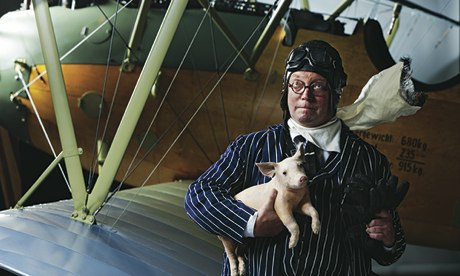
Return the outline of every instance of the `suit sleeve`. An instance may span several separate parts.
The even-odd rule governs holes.
[[[389,210],[393,217],[393,223],[395,231],[395,244],[391,250],[382,249],[381,253],[379,257],[374,259],[380,264],[385,266],[390,265],[397,261],[401,257],[405,250],[406,245],[405,241],[404,232],[400,222],[399,214],[394,210]]]
[[[395,243],[391,250],[388,250],[382,247],[379,255],[374,258],[379,264],[384,266],[389,265],[397,261],[401,257],[405,250],[406,245],[404,233],[401,223],[399,215],[396,210],[389,210],[390,214],[392,215],[395,234]],[[380,164],[377,165],[380,167],[375,169],[379,170],[384,179],[388,179],[391,175],[390,167],[387,158],[382,155],[382,160]]]
[[[185,210],[192,220],[205,230],[213,234],[227,236],[241,244],[244,237],[244,231],[250,217],[255,211],[233,198],[235,194],[244,188],[246,166],[245,163],[247,153],[244,149],[244,141],[245,137],[238,137],[226,150],[219,160],[194,182],[190,186],[186,194],[185,203]]]

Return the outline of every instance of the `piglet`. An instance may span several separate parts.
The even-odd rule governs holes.
[[[301,146],[294,156],[285,159],[278,163],[271,162],[259,163],[256,164],[261,172],[265,175],[272,177],[270,181],[262,185],[257,185],[247,188],[236,195],[235,199],[240,200],[246,205],[257,210],[261,208],[269,196],[270,192],[274,189],[278,190],[274,205],[274,208],[278,216],[290,233],[289,248],[295,247],[299,238],[299,227],[293,215],[294,210],[311,217],[312,219],[311,228],[314,233],[318,235],[320,228],[320,222],[318,213],[311,203],[309,192],[307,184],[308,180],[303,168],[304,156],[304,150]],[[244,275],[245,269],[243,256],[239,252],[237,244],[232,240],[226,237],[218,236],[223,243],[229,262],[232,276],[239,275]]]

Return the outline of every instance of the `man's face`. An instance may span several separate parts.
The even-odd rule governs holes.
[[[287,100],[291,118],[299,124],[305,127],[316,127],[325,123],[331,119],[334,113],[330,109],[330,92],[327,85],[327,80],[322,76],[314,72],[302,71],[295,71],[289,77],[288,85],[289,83]],[[303,84],[308,85],[314,84],[318,84],[316,86],[318,89],[318,85],[323,85],[327,90],[323,93],[314,93],[311,86],[306,88],[299,94],[294,92],[292,84],[300,84],[301,88]]]

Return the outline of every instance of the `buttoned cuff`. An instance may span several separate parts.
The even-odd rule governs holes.
[[[257,217],[258,213],[257,211],[252,215],[250,216],[248,222],[244,231],[244,237],[254,237],[254,230],[255,224]]]

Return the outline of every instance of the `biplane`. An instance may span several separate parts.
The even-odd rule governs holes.
[[[213,163],[236,136],[280,122],[279,100],[285,59],[292,47],[310,39],[323,39],[334,45],[341,54],[349,79],[340,106],[352,105],[370,77],[398,63],[388,50],[403,9],[415,10],[421,7],[407,1],[387,1],[391,11],[391,36],[385,36],[380,22],[369,18],[346,18],[354,23],[351,32],[340,19],[354,1],[346,1],[326,16],[305,7],[294,9],[290,0],[271,3],[224,0],[167,1],[153,0],[135,1],[95,0],[51,1],[24,1],[22,9],[7,13],[0,18],[0,97],[1,183],[5,210],[0,212],[0,267],[10,273],[25,275],[109,274],[124,275],[214,275],[219,274],[223,251],[218,240],[200,229],[189,220],[183,209],[183,198],[188,185]],[[460,178],[457,174],[460,132],[458,128],[460,96],[460,74],[457,66],[456,73],[445,73],[442,79],[421,80],[414,74],[414,86],[428,95],[423,107],[413,115],[356,131],[360,137],[378,147],[391,160],[393,173],[412,183],[408,195],[398,208],[409,244],[444,249],[457,256],[460,249]],[[439,17],[448,24],[443,36],[458,38],[459,21],[421,9],[421,13]],[[43,171],[30,177],[26,170],[32,171],[44,163],[32,158],[25,169],[19,165],[31,151],[46,159]],[[53,200],[37,204],[39,191]],[[460,268],[455,266],[446,268],[458,272]],[[22,181],[29,178],[34,179],[26,185]],[[439,48],[446,46],[439,40]],[[54,186],[45,190],[45,184]]]

